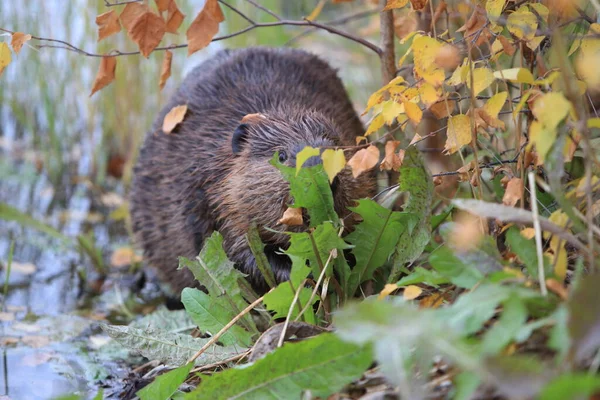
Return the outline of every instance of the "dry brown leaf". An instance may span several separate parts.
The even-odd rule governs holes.
[[[512,56],[513,56],[516,50],[516,48],[505,36],[499,35],[498,34],[497,38],[500,42],[503,48],[503,50],[507,55]]]
[[[175,2],[176,1],[170,1],[168,8],[168,12],[166,22],[166,30],[168,33],[172,33],[176,34],[179,28],[183,22],[185,15],[180,11]]]
[[[100,90],[111,83],[115,79],[115,75],[117,60],[117,58],[113,56],[106,56],[102,58],[99,69],[94,82],[90,97],[96,92]]]
[[[418,23],[416,13],[413,11],[411,11],[406,13],[394,15],[394,31],[396,35],[399,39],[403,39],[411,33],[417,31]]]
[[[146,4],[140,3],[128,3],[120,14],[119,18],[123,27],[128,33],[128,34],[131,39],[131,31],[134,24],[139,17],[150,10]]]
[[[431,26],[436,26],[436,25],[438,21],[441,17],[443,13],[447,10],[447,4],[445,0],[441,0],[437,6],[433,15],[432,19]]]
[[[434,294],[427,296],[423,298],[419,301],[419,307],[424,308],[437,308],[444,304],[444,296],[438,293],[434,293]]]
[[[137,17],[130,31],[131,38],[138,46],[143,56],[148,58],[151,52],[158,46],[164,35],[166,30],[166,26],[164,20],[155,13],[149,11]]]
[[[290,226],[298,226],[303,225],[302,208],[294,208],[288,207],[285,211],[282,217],[279,221],[282,225],[283,224]]]
[[[12,34],[11,45],[15,53],[15,54],[19,54],[20,51],[22,47],[25,43],[26,42],[32,39],[32,35],[28,34],[25,34],[21,32],[16,32]]]
[[[205,4],[203,8],[191,24],[186,33],[188,41],[188,56],[207,46],[218,31],[220,22],[224,21],[224,16],[218,3],[217,0],[206,0]]]
[[[421,135],[417,133],[416,132],[412,139],[408,146],[410,146],[422,140],[423,139]]]
[[[171,69],[172,57],[173,55],[171,51],[167,50],[165,52],[165,56],[163,60],[160,78],[159,83],[160,90],[161,90],[165,87],[166,82],[171,75]]]
[[[159,12],[163,12],[167,10],[170,5],[173,1],[174,0],[155,0],[156,5]]]
[[[456,104],[455,100],[443,100],[433,104],[429,109],[433,113],[435,117],[439,119],[446,118],[450,116],[454,110]]]
[[[111,256],[110,261],[111,266],[118,268],[127,266],[141,261],[141,257],[139,255],[135,254],[134,250],[130,247],[122,247],[117,249],[113,252]]]
[[[415,11],[419,11],[423,9],[428,2],[428,0],[410,0],[411,3],[413,8]]]
[[[448,44],[439,49],[435,57],[434,61],[438,66],[447,70],[453,70],[460,64],[462,59],[459,49],[455,46]]]
[[[166,115],[165,115],[162,128],[164,133],[169,134],[173,131],[178,124],[182,122],[184,118],[187,111],[187,105],[174,106]]]
[[[449,237],[449,241],[451,242],[453,247],[459,250],[466,251],[476,248],[480,240],[484,234],[484,228],[485,220],[482,219],[471,214],[459,214],[458,218],[456,219],[452,229],[452,232]]]
[[[420,296],[422,292],[421,288],[415,285],[409,285],[404,289],[403,294],[403,298],[406,300],[413,300]]]
[[[492,35],[487,26],[488,19],[486,9],[480,5],[477,5],[474,10],[471,16],[462,27],[460,27],[456,32],[465,32],[465,36],[468,40],[472,41],[476,39],[475,45],[478,46],[489,40]]]
[[[362,173],[373,168],[379,160],[380,153],[378,147],[371,145],[365,149],[360,150],[348,161],[348,165],[351,167],[354,178],[358,177]]]
[[[522,199],[523,190],[524,188],[522,179],[514,177],[508,182],[506,188],[505,193],[502,201],[505,205],[514,207],[518,201]]]
[[[380,170],[391,170],[389,169],[397,170],[401,167],[402,161],[399,156],[395,151],[398,146],[400,145],[401,141],[388,141],[385,145],[385,156],[383,160],[380,165]]]
[[[567,300],[569,296],[568,291],[564,286],[564,285],[557,280],[552,278],[548,279],[546,279],[546,285],[548,289],[556,294],[563,300]]]
[[[119,22],[119,17],[114,9],[112,10],[97,16],[95,21],[98,26],[98,43],[105,38],[117,33],[121,31],[121,26]]]

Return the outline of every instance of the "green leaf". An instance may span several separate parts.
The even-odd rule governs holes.
[[[460,287],[467,288],[471,288],[484,278],[483,274],[476,268],[470,265],[464,264],[449,248],[444,246],[439,248],[429,256],[429,262],[434,269],[441,275],[448,278],[452,283]]]
[[[482,351],[486,354],[497,354],[506,347],[516,336],[527,320],[527,310],[522,300],[517,296],[511,296],[503,304],[503,310],[501,316],[495,323],[492,328],[485,333],[482,345]]]
[[[538,398],[540,400],[572,400],[593,398],[593,395],[600,391],[600,376],[586,373],[574,373],[572,374],[566,374],[558,377],[551,382],[543,389]]]
[[[296,291],[310,273],[310,269],[305,264],[305,259],[295,256],[291,256],[292,260],[292,267],[290,275],[290,280],[279,284],[274,290],[266,294],[263,301],[267,309],[274,312],[274,318],[285,318],[288,313]],[[292,311],[291,318],[295,319],[299,313],[300,309],[299,305],[305,307],[312,293],[311,289],[303,286],[299,295],[297,304]],[[308,307],[304,316],[306,322],[315,324],[316,322],[312,307]],[[319,298],[315,296],[311,304],[314,304]]]
[[[3,202],[0,202],[0,219],[8,221],[14,221],[25,227],[30,227],[62,241],[68,244],[73,242],[72,240],[54,228],[34,218]]]
[[[214,335],[230,322],[236,315],[223,297],[211,297],[199,290],[194,288],[186,288],[182,291],[181,300],[188,314],[197,326],[203,331],[207,331]],[[237,325],[233,325],[219,339],[225,346],[236,345],[249,348],[252,344],[252,335],[241,327]]]
[[[564,304],[559,306],[553,315],[555,322],[554,326],[551,331],[549,341],[548,343],[549,347],[557,352],[559,356],[559,360],[563,360],[567,357],[571,344],[568,328],[568,320],[569,316],[567,308]]]
[[[506,234],[506,240],[512,252],[516,254],[525,265],[529,274],[533,279],[537,279],[538,275],[538,260],[536,246],[533,239],[527,239],[521,235],[519,229],[515,227],[511,227]],[[552,266],[547,257],[544,256],[544,267],[545,271],[552,271]]]
[[[352,270],[348,287],[348,294],[352,295],[361,283],[372,278],[375,270],[380,267],[387,261],[394,250],[401,234],[406,231],[411,231],[417,223],[417,217],[409,213],[391,211],[368,199],[358,200],[358,206],[350,209],[362,217],[363,221],[357,225],[354,231],[346,237],[347,241],[355,246],[353,252],[356,258],[356,264]]]
[[[360,377],[373,361],[370,348],[357,346],[343,341],[333,334],[325,333],[316,337],[296,343],[287,343],[282,347],[260,359],[253,364],[240,368],[233,368],[205,378],[196,390],[186,395],[184,399],[299,399],[304,391],[310,391],[312,396],[324,398],[337,391],[347,384]]]
[[[197,339],[189,335],[177,334],[154,328],[139,329],[126,326],[121,326],[101,324],[101,328],[112,338],[124,346],[139,353],[149,359],[161,361],[169,365],[181,365],[186,363],[201,347],[207,343],[209,339]],[[245,349],[228,347],[214,346],[209,350],[196,359],[196,365],[205,365],[222,362],[245,351]]]
[[[191,270],[194,276],[207,290],[211,297],[225,296],[233,312],[237,314],[249,305],[242,296],[242,292],[239,281],[243,279],[244,275],[234,267],[234,263],[229,260],[223,248],[223,238],[220,233],[214,232],[206,241],[198,257],[194,261],[183,257],[179,257],[179,269],[186,267]],[[247,314],[241,321],[245,328],[252,333],[258,332],[252,320]]]
[[[431,286],[435,287],[440,284],[448,283],[449,282],[448,278],[440,275],[437,271],[433,270],[429,270],[422,267],[416,267],[411,274],[405,276],[399,281],[397,283],[398,286],[405,286],[412,285],[420,283],[425,283]]]
[[[193,363],[189,363],[159,376],[151,383],[136,393],[137,396],[142,400],[169,400],[178,388],[186,379],[194,364]]]
[[[175,332],[192,331],[196,326],[187,314],[185,310],[169,310],[165,307],[161,305],[157,310],[138,319],[129,324],[129,327],[143,329],[150,328],[154,328],[169,332]]]
[[[393,259],[393,268],[388,281],[393,283],[400,276],[401,268],[404,264],[414,262],[421,254],[431,239],[431,218],[434,187],[430,171],[426,166],[424,158],[415,146],[409,146],[405,153],[403,163],[400,169],[399,190],[408,193],[409,197],[403,211],[415,214],[418,222],[414,228],[401,233]]]
[[[272,270],[268,260],[264,251],[264,245],[261,240],[258,229],[254,221],[249,228],[247,234],[247,240],[251,250],[255,258],[257,266],[269,287],[272,288],[276,286],[276,281]]]
[[[468,400],[474,397],[475,392],[481,383],[481,379],[475,374],[471,372],[461,372],[455,377],[454,381],[455,391],[453,399],[456,400]]]
[[[293,208],[301,207],[305,208],[308,212],[310,219],[309,223],[310,227],[315,227],[326,221],[330,221],[337,227],[339,224],[339,218],[334,209],[333,197],[326,172],[321,164],[306,168],[301,168],[297,175],[295,168],[284,166],[277,159],[277,153],[270,162],[282,173],[284,179],[290,183],[290,193],[294,200]]]
[[[320,151],[318,148],[314,148],[309,146],[305,146],[301,151],[297,153],[296,158],[296,174],[297,176],[302,167],[305,162],[310,158],[314,156],[318,156],[320,155]]]

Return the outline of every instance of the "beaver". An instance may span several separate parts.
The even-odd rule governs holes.
[[[278,222],[291,201],[288,184],[270,161],[277,151],[279,161],[288,166],[295,166],[296,154],[306,146],[318,147],[353,146],[357,136],[364,134],[364,129],[335,70],[317,56],[298,49],[253,47],[235,50],[224,50],[192,70],[159,114],[146,137],[135,165],[131,196],[131,213],[135,241],[142,246],[147,263],[157,270],[160,279],[167,282],[176,293],[189,286],[197,286],[190,271],[186,269],[178,270],[178,256],[193,258],[199,253],[205,240],[214,230],[223,234],[223,246],[229,258],[248,278],[257,291],[264,292],[267,288],[244,236],[252,222],[257,223],[266,254],[278,282],[288,279],[292,261],[280,252],[289,246],[289,237],[282,232],[294,229]],[[355,179],[347,167],[337,176],[332,185],[335,209],[340,217],[349,216],[353,200],[374,195],[375,186],[371,176],[364,174]],[[185,118],[170,135],[163,133],[161,127],[165,116],[173,107],[186,104],[188,109]],[[318,162],[318,156],[308,160],[309,165]],[[351,228],[353,218],[346,218],[347,225]]]

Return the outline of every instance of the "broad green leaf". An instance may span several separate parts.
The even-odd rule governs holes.
[[[416,267],[410,275],[405,276],[399,281],[397,283],[398,286],[404,286],[413,285],[419,283],[424,283],[434,287],[440,284],[449,283],[449,278],[442,276],[434,270],[429,270],[422,267]]]
[[[505,348],[510,342],[514,340],[527,319],[527,311],[522,299],[516,296],[509,298],[503,302],[503,310],[499,319],[494,324],[492,328],[485,333],[482,344],[482,351],[486,354],[497,354]]]
[[[285,318],[288,313],[296,291],[310,273],[310,268],[305,265],[306,259],[296,256],[289,256],[292,260],[292,267],[290,275],[290,280],[279,284],[274,290],[266,294],[263,301],[267,309],[274,312],[273,318]],[[305,307],[308,302],[312,292],[311,288],[302,287],[297,303],[292,311],[291,318],[294,320],[299,313],[301,307]],[[315,324],[316,322],[312,307],[308,307],[304,316],[306,322]],[[311,304],[314,304],[319,298],[315,296]]]
[[[205,332],[209,332],[214,335],[218,332],[233,319],[236,315],[224,297],[211,297],[199,290],[194,288],[186,288],[182,291],[181,300],[188,314],[201,331]],[[250,347],[252,344],[252,335],[241,327],[237,325],[233,325],[229,330],[222,335],[219,340],[226,346],[237,345],[243,347]]]
[[[318,156],[320,155],[320,151],[318,148],[314,148],[309,146],[305,146],[301,151],[297,153],[296,158],[296,176],[297,176],[303,165],[308,159],[314,156]]]
[[[184,399],[210,399],[214,400],[225,399],[299,399],[304,391],[309,391],[315,397],[325,398],[361,376],[373,361],[370,349],[341,341],[335,334],[325,333],[297,343],[287,343],[282,347],[260,359],[253,364],[238,368],[232,368],[208,377],[205,377],[196,390],[186,395]]]
[[[467,288],[471,288],[485,277],[478,269],[470,265],[465,264],[447,247],[442,247],[433,252],[429,257],[429,262],[436,271],[442,276],[448,278],[451,282],[460,287]]]
[[[471,400],[474,396],[475,392],[481,383],[481,379],[474,373],[470,372],[461,372],[455,377],[454,381],[455,391],[454,400]]]
[[[541,392],[538,397],[539,400],[568,400],[591,399],[600,391],[600,376],[587,373],[572,373],[562,375],[556,378],[547,385]]]
[[[186,379],[194,364],[193,363],[189,363],[159,376],[151,383],[136,393],[137,396],[142,400],[169,400],[178,388]]]
[[[387,261],[397,245],[400,235],[406,231],[412,231],[417,222],[417,218],[413,214],[391,211],[368,199],[358,201],[358,206],[350,209],[362,217],[363,221],[355,227],[355,231],[347,236],[346,240],[354,246],[353,252],[356,258],[356,264],[351,271],[349,286],[349,295],[353,294],[361,283],[373,278],[373,272]]]
[[[112,338],[124,346],[138,353],[151,360],[158,360],[169,365],[181,365],[186,363],[201,347],[207,343],[209,339],[198,339],[186,334],[178,334],[154,328],[141,329],[132,327],[101,324],[101,328]],[[216,345],[196,359],[195,365],[206,365],[221,362],[246,351],[246,349],[229,347],[223,347]]]
[[[191,270],[194,276],[207,290],[211,297],[224,296],[235,314],[240,312],[249,305],[242,296],[242,292],[239,281],[243,279],[244,276],[241,272],[234,268],[234,264],[228,259],[223,247],[223,238],[220,233],[214,232],[205,242],[201,252],[195,260],[190,260],[183,257],[179,258],[179,268],[187,267]],[[258,332],[251,318],[247,314],[241,321],[245,328],[254,334]]]
[[[512,252],[514,252],[525,265],[529,274],[533,279],[537,279],[538,275],[538,260],[535,242],[533,239],[527,239],[521,235],[519,229],[515,227],[511,227],[506,234],[506,240]],[[549,260],[544,255],[544,267],[545,271],[551,271],[552,266]]]
[[[297,175],[294,168],[283,165],[276,159],[277,153],[271,161],[271,164],[278,168],[285,180],[290,183],[290,193],[294,200],[293,208],[303,207],[308,211],[310,219],[310,227],[315,227],[326,221],[330,221],[337,226],[339,225],[339,218],[334,209],[333,197],[326,172],[321,164],[306,168],[302,168]]]
[[[424,158],[415,146],[410,146],[406,151],[400,172],[399,181],[399,190],[409,195],[403,211],[416,215],[418,221],[414,228],[402,232],[398,241],[393,258],[393,267],[388,282],[396,281],[404,264],[413,262],[421,255],[431,236],[431,218],[434,187],[430,171],[427,167]]]
[[[569,329],[568,325],[569,313],[567,307],[563,304],[561,304],[554,313],[553,316],[555,323],[551,331],[548,346],[559,354],[559,360],[563,360],[567,357],[571,344],[571,339],[569,335]]]
[[[264,245],[261,240],[258,229],[255,223],[252,223],[247,232],[247,240],[251,250],[255,258],[257,266],[269,287],[272,288],[276,286],[276,281],[269,262],[264,251]]]

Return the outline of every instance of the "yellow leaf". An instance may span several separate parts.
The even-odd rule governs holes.
[[[420,97],[421,101],[426,107],[430,107],[432,105],[437,102],[440,97],[438,90],[434,86],[426,82],[419,86],[418,90]]]
[[[494,78],[507,80],[522,83],[533,84],[535,80],[531,72],[524,68],[512,68],[494,72]]]
[[[508,16],[506,25],[510,33],[520,39],[529,40],[533,39],[538,26],[537,17],[532,12],[528,10],[526,6],[521,6],[518,10],[512,13]]]
[[[411,47],[413,49],[415,66],[414,68],[415,74],[436,87],[441,86],[445,78],[444,70],[437,65],[435,61],[438,51],[445,45],[435,39],[427,36],[416,36]]]
[[[489,18],[494,24],[497,21],[501,14],[503,10],[506,3],[506,0],[488,0],[485,7]]]
[[[396,284],[386,284],[381,292],[380,292],[378,296],[378,300],[382,300],[389,296],[391,293],[398,289],[398,285]]]
[[[387,0],[387,3],[383,10],[384,11],[405,7],[408,3],[408,0]]]
[[[473,91],[475,96],[476,96],[491,85],[495,79],[494,75],[489,68],[478,68],[473,70]],[[467,87],[471,88],[471,80],[468,76],[466,80]]]
[[[533,121],[530,126],[529,131],[529,137],[530,141],[528,147],[529,148],[533,145],[535,145],[539,162],[543,164],[545,160],[545,157],[556,139],[556,129],[547,128],[543,124],[538,121]]]
[[[165,115],[162,128],[164,133],[168,134],[172,133],[176,126],[183,121],[184,118],[187,111],[187,105],[174,106],[166,115]]]
[[[550,242],[550,248],[553,254],[548,255],[555,261],[555,267],[554,272],[558,278],[562,281],[564,280],[566,276],[568,263],[567,252],[565,246],[565,242],[558,237],[554,236],[553,237]]]
[[[535,237],[535,229],[533,228],[524,228],[524,229],[520,231],[521,236],[529,240]]]
[[[487,114],[497,119],[499,113],[504,105],[508,96],[507,92],[500,92],[490,98],[486,103],[483,108]]]
[[[1,44],[0,42],[0,76],[5,68],[10,64],[11,60],[11,53],[9,47],[6,43],[2,42]]]
[[[532,111],[535,117],[545,126],[551,129],[555,129],[568,114],[571,109],[571,103],[566,99],[562,93],[556,92],[551,92],[541,96],[535,100]]]
[[[373,107],[381,102],[383,98],[383,94],[379,91],[377,91],[370,96],[368,100],[367,105],[362,115],[364,115]]]
[[[536,12],[543,20],[547,22],[548,21],[549,11],[548,6],[547,8],[544,4],[538,3],[529,3],[528,6]]]
[[[419,287],[415,285],[409,285],[404,289],[403,294],[403,298],[406,300],[412,300],[418,297],[422,294],[422,289]]]
[[[302,166],[309,158],[320,155],[320,151],[318,148],[314,148],[309,146],[305,146],[301,151],[297,153],[296,160],[296,175],[298,174]]]
[[[535,51],[543,40],[547,37],[544,36],[539,36],[535,37],[530,40],[526,41],[526,45],[532,50]]]
[[[599,128],[600,130],[600,118],[596,117],[597,118],[592,118],[588,119],[587,124],[588,128]]]
[[[371,145],[365,149],[362,149],[355,153],[353,157],[348,161],[348,165],[352,168],[353,177],[356,178],[361,174],[366,171],[372,169],[376,165],[379,160],[379,150],[375,145]]]
[[[133,264],[141,261],[142,259],[140,256],[135,254],[134,250],[130,247],[122,247],[115,250],[112,254],[110,258],[110,262],[111,266],[119,268]]]
[[[453,86],[455,86],[464,83],[469,71],[468,62],[468,60],[469,59],[465,58],[460,66],[453,72],[452,76],[448,79],[447,84]]]
[[[381,128],[384,124],[385,122],[384,118],[382,114],[379,114],[374,117],[365,133],[365,137],[375,132]]]
[[[282,217],[279,221],[279,223],[290,226],[299,226],[303,225],[302,208],[296,208],[288,207],[285,211]]]
[[[472,140],[471,133],[471,121],[469,116],[463,114],[459,114],[451,117],[448,119],[447,138],[444,150],[445,154],[452,154],[458,151],[465,145],[469,144]]]
[[[422,119],[423,113],[422,111],[417,104],[410,102],[405,102],[403,103],[405,110],[406,114],[408,117],[415,125],[420,123],[421,119]]]
[[[390,100],[383,103],[381,114],[385,122],[385,123],[389,125],[393,123],[396,118],[399,114],[404,113],[404,107],[403,105],[392,100]]]
[[[338,173],[343,170],[346,164],[346,159],[343,150],[340,149],[336,150],[331,149],[327,149],[323,151],[321,156],[323,163],[324,169],[328,176],[330,182],[333,182],[333,180]]]
[[[306,20],[310,21],[314,21],[320,14],[327,0],[320,0],[319,2],[310,14],[310,15],[306,17]]]

